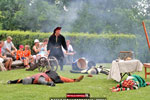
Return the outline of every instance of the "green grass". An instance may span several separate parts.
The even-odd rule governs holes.
[[[0,72],[0,100],[49,100],[50,97],[65,97],[66,95],[66,93],[90,93],[90,96],[93,97],[105,97],[109,100],[149,100],[150,96],[150,86],[143,88],[138,89],[140,90],[136,90],[125,91],[121,92],[113,93],[108,89],[114,86],[118,83],[112,80],[107,80],[107,76],[102,74],[96,75],[95,74],[93,78],[84,76],[86,77],[80,82],[72,83],[57,84],[55,87],[51,87],[43,85],[30,85],[14,84],[8,85],[5,83],[9,80],[12,80],[20,78],[23,78],[38,73],[38,71],[37,70],[33,71],[26,71],[23,69],[17,69],[19,70],[15,70],[4,72]],[[60,75],[71,78],[76,78],[82,74],[73,74],[68,71],[71,69],[71,66],[64,66],[64,69],[66,69],[62,72],[58,70],[59,75]],[[144,69],[142,72],[139,72],[133,73],[144,77]],[[106,67],[110,67],[111,64],[102,64],[105,65]],[[150,81],[150,77],[147,77],[149,78],[145,81]]]

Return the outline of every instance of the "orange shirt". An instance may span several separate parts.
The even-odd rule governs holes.
[[[24,57],[29,57],[31,55],[31,51],[29,50],[24,50]]]
[[[21,59],[20,58],[20,57],[24,57],[24,52],[19,50],[17,50],[16,57],[17,60]]]

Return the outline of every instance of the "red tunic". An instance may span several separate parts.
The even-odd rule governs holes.
[[[32,77],[36,80],[33,81],[33,84],[38,84],[38,80],[41,75],[45,77],[45,80],[49,82],[50,81],[52,81],[50,77],[45,73],[40,73],[36,74],[30,77]]]

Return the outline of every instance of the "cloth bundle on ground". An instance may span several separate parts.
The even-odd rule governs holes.
[[[70,70],[71,73],[76,73],[89,74],[97,74],[101,73],[107,75],[108,75],[109,71],[110,70],[104,70],[103,66],[96,67],[94,66],[92,67],[88,67],[87,69],[79,71],[77,70]]]
[[[96,63],[93,61],[86,61],[86,59],[85,58],[81,58],[72,63],[72,70],[70,70],[71,73],[75,73],[90,74],[99,74],[100,73],[108,75],[109,71],[110,70],[106,70],[102,67],[104,66],[96,67]]]
[[[111,88],[112,90],[112,92],[116,92],[128,90],[139,89],[137,88],[148,86],[146,85],[150,85],[150,83],[149,82],[145,82],[145,80],[141,77],[137,75],[131,75],[133,76],[128,76],[127,79],[121,82],[119,82],[121,83],[116,85],[118,86]]]
[[[80,77],[76,79],[72,79],[61,76],[60,76],[54,71],[48,70],[50,71],[47,71],[43,73],[39,73],[34,75],[30,77],[27,77],[23,79],[11,80],[6,83],[11,84],[21,83],[26,84],[41,84],[51,86],[55,86],[55,83],[59,83],[74,82],[78,82],[82,80],[84,76],[80,76]]]

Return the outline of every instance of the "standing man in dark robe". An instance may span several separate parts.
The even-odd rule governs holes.
[[[65,38],[64,36],[60,34],[61,30],[61,27],[56,27],[58,28],[55,28],[53,33],[49,38],[48,45],[47,46],[47,50],[49,54],[49,57],[52,56],[56,57],[59,63],[61,71],[62,69],[63,71],[63,67],[64,63],[63,65],[64,54],[62,50],[62,45],[63,47],[67,52],[67,47],[66,43]]]

